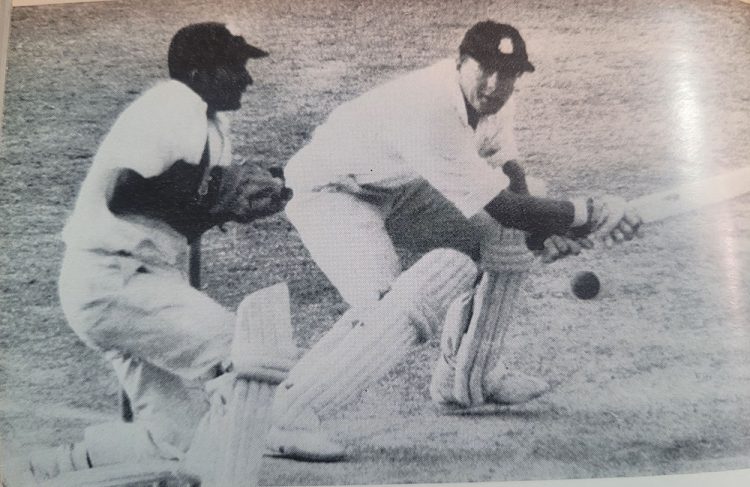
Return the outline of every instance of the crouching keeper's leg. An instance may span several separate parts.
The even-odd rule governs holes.
[[[109,423],[87,428],[84,441],[33,452],[30,457],[14,460],[12,475],[3,475],[0,482],[3,487],[30,485],[54,478],[61,485],[105,485],[86,482],[87,470],[118,465],[148,465],[157,460],[172,460],[176,474],[186,474],[191,478],[199,477],[205,487],[231,487],[257,484],[258,471],[270,422],[270,410],[276,385],[284,380],[296,359],[297,351],[292,340],[288,290],[285,284],[278,284],[253,293],[244,299],[237,311],[234,337],[231,347],[231,371],[207,382],[205,386],[210,398],[210,407],[198,424],[187,450],[155,440],[148,428],[139,423]]]
[[[377,302],[365,308],[349,310],[333,327],[332,332],[340,335],[337,343],[333,346],[324,338],[326,346],[314,346],[292,370],[289,376],[278,388],[273,408],[274,426],[285,429],[306,428],[305,421],[312,411],[318,418],[341,408],[371,383],[380,378],[405,357],[412,347],[434,335],[442,323],[448,305],[459,295],[473,288],[477,277],[477,267],[470,257],[454,250],[440,249],[431,251],[398,277],[389,291]]]

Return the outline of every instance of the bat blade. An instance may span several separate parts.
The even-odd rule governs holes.
[[[732,171],[707,179],[674,187],[668,190],[643,196],[630,201],[631,205],[637,210],[645,223],[649,223],[690,212],[705,207],[726,201],[750,192],[750,166]]]

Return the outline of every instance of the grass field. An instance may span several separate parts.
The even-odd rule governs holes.
[[[233,21],[251,42],[271,51],[272,57],[250,64],[255,83],[235,121],[235,151],[243,157],[267,165],[282,163],[298,150],[331,109],[382,81],[453,54],[464,30],[475,21],[488,17],[512,23],[522,31],[537,71],[519,82],[517,137],[529,173],[546,179],[556,195],[611,191],[629,198],[746,165],[750,151],[750,5],[735,1],[577,1],[558,6],[552,2],[443,1],[142,0],[13,9],[9,54],[2,170],[0,260],[0,436],[5,453],[22,453],[36,446],[79,438],[83,427],[117,416],[117,384],[107,365],[68,330],[57,300],[56,279],[63,248],[58,236],[95,149],[118,113],[157,78],[165,76],[165,51],[172,33],[188,22],[211,19]],[[509,332],[506,362],[524,371],[545,376],[555,385],[553,392],[537,401],[484,416],[443,416],[432,408],[427,391],[430,369],[439,347],[435,341],[420,348],[353,405],[325,422],[353,451],[348,462],[329,465],[266,460],[260,480],[265,485],[469,481],[628,476],[750,468],[750,198],[743,197],[716,208],[649,226],[643,239],[535,269],[524,288],[519,321]],[[204,242],[206,292],[231,308],[247,293],[283,279],[290,284],[296,338],[302,347],[315,342],[345,308],[337,293],[310,259],[291,225],[280,216],[226,232],[211,231]],[[580,269],[594,269],[605,284],[600,297],[585,303],[569,292],[569,278]]]

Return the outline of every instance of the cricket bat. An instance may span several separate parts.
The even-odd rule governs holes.
[[[667,190],[643,196],[630,201],[631,205],[638,211],[644,223],[651,223],[726,201],[750,192],[750,166],[736,170],[730,171],[720,175],[699,181],[681,185]]]

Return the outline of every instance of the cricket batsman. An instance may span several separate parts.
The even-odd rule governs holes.
[[[122,112],[100,146],[80,190],[74,210],[62,232],[66,247],[59,283],[61,303],[69,325],[86,344],[97,351],[110,363],[133,406],[134,422],[104,424],[86,428],[83,441],[32,453],[16,466],[26,474],[25,480],[41,481],[66,472],[126,462],[139,462],[158,459],[179,460],[187,452],[197,425],[207,411],[209,403],[199,387],[231,366],[229,360],[235,314],[189,284],[184,273],[187,244],[210,228],[230,221],[246,223],[281,211],[292,196],[279,169],[271,172],[254,165],[232,163],[228,112],[239,110],[243,93],[253,81],[246,67],[247,60],[264,57],[268,54],[230,32],[224,24],[208,22],[189,25],[176,32],[167,52],[170,79],[156,83]]]
[[[274,409],[275,429],[306,431],[318,427],[320,418],[338,409],[401,361],[414,345],[443,333],[441,351],[430,388],[433,400],[443,405],[468,406],[482,403],[519,404],[534,398],[549,390],[546,381],[506,369],[498,357],[502,332],[487,327],[507,327],[519,288],[533,258],[525,242],[535,242],[547,261],[581,251],[581,243],[621,241],[632,237],[641,221],[620,197],[611,196],[564,200],[544,198],[524,176],[513,135],[514,85],[521,75],[535,71],[519,31],[510,25],[485,20],[468,29],[455,56],[386,83],[336,108],[285,168],[287,182],[296,193],[286,210],[310,254],[351,307],[321,340],[305,355],[278,389]],[[279,450],[303,459],[337,459],[345,450],[301,442],[277,446]],[[404,271],[397,253],[399,247],[423,254],[414,265]],[[480,273],[492,275],[480,300],[475,296]]]

